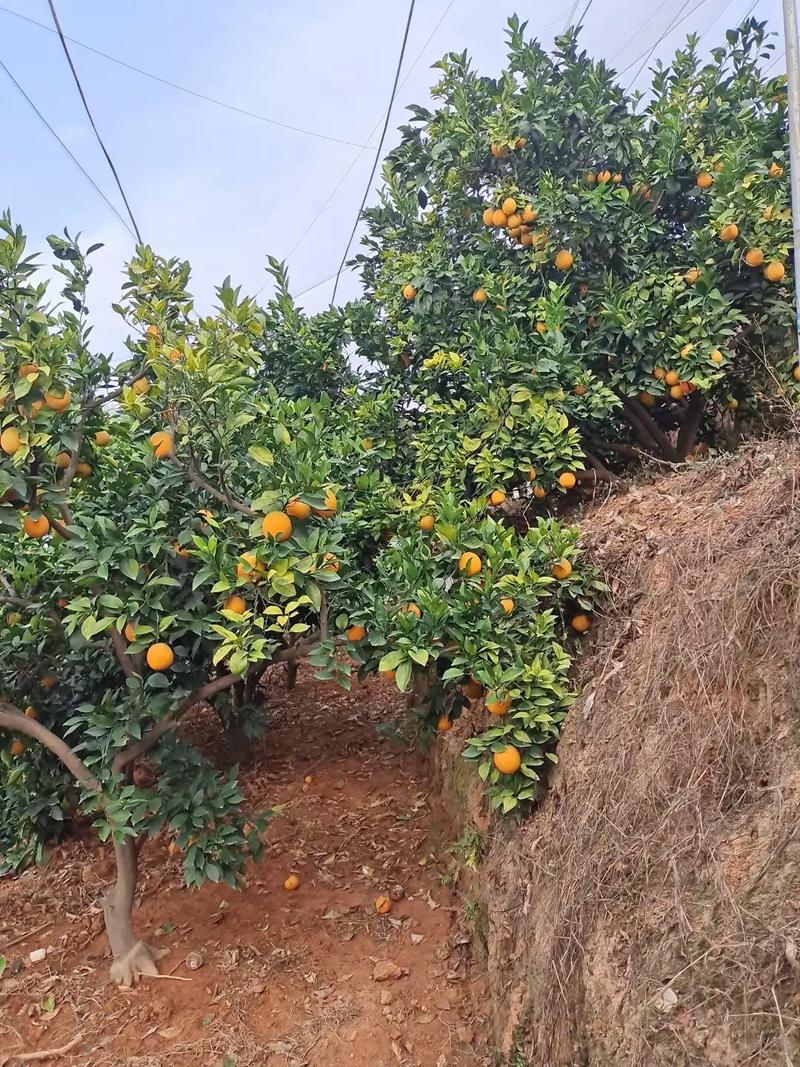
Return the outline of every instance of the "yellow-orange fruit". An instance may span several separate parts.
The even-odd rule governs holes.
[[[290,518],[285,512],[279,511],[273,511],[266,514],[262,521],[262,532],[265,537],[281,542],[288,540],[292,533],[292,523]]]
[[[680,384],[680,375],[675,371],[670,371],[666,373],[664,379],[666,386],[674,386]]]
[[[720,239],[724,242],[728,243],[737,239],[739,234],[739,230],[736,224],[731,223],[724,226],[720,232]]]
[[[420,618],[422,613],[420,608],[414,603],[410,603],[405,605],[400,609],[402,613],[407,614],[413,614],[416,618]]]
[[[443,714],[439,716],[437,723],[437,730],[439,734],[443,734],[449,731],[452,727],[452,721],[447,715]]]
[[[784,277],[786,272],[784,266],[781,262],[776,260],[768,263],[763,272],[764,277],[767,281],[775,283],[781,281]]]
[[[551,573],[556,579],[563,580],[569,578],[573,570],[571,562],[567,559],[563,557],[551,566]]]
[[[136,633],[135,626],[133,622],[129,621],[126,625],[124,629],[124,635],[126,639],[129,643],[133,643],[136,639]]]
[[[715,363],[723,363],[723,353],[719,349],[715,349],[711,351],[709,356],[710,360]]]
[[[646,391],[640,391],[638,395],[639,402],[646,407],[650,407],[654,405],[655,401],[655,397],[650,393]]]
[[[240,596],[235,594],[230,596],[224,601],[223,609],[238,614],[243,614],[247,609],[245,600]]]
[[[501,607],[505,614],[509,614],[513,613],[515,606],[515,601],[510,597],[504,597],[500,599],[500,603]]]
[[[92,473],[92,468],[86,461],[80,461],[76,467],[76,475],[83,477],[89,477]]]
[[[482,562],[480,558],[476,553],[470,551],[466,551],[461,554],[458,563],[458,570],[463,574],[469,577],[476,575],[482,570]]]
[[[541,486],[534,486],[533,493],[534,497],[538,499],[544,499],[547,494],[545,489]]]
[[[392,909],[392,903],[390,899],[383,895],[379,895],[375,902],[375,909],[378,914],[388,914]]]
[[[778,178],[783,176],[784,172],[784,168],[778,164],[774,160],[769,167],[768,174],[770,178]]]
[[[522,216],[523,223],[530,223],[536,220],[538,216],[538,211],[530,205],[523,207]]]
[[[162,671],[171,667],[174,661],[174,654],[170,646],[163,642],[157,642],[149,647],[146,654],[146,660],[149,667],[155,671]]]
[[[472,297],[473,302],[480,304],[485,303],[488,297],[486,290],[482,288],[478,288],[473,292]]]
[[[489,503],[494,506],[498,506],[505,502],[506,498],[506,493],[500,489],[496,489],[490,494]]]
[[[161,338],[161,334],[160,330],[158,326],[150,323],[146,329],[146,335],[151,338],[158,340]]]
[[[293,497],[287,504],[285,508],[286,514],[293,518],[301,520],[307,519],[310,515],[312,510],[310,505]]]
[[[18,756],[22,754],[25,750],[25,746],[24,742],[20,739],[15,739],[12,743],[10,747],[10,752],[12,756]]]
[[[172,455],[174,450],[174,442],[172,434],[168,431],[163,430],[154,432],[150,437],[149,440],[156,458],[163,459]]]
[[[419,521],[419,528],[424,531],[427,532],[431,531],[434,527],[435,523],[435,519],[433,515],[423,515]]]
[[[565,271],[572,267],[574,260],[572,253],[567,250],[563,249],[556,254],[555,261],[556,270]]]
[[[94,438],[95,444],[99,447],[104,447],[108,445],[112,439],[110,433],[106,430],[100,430],[95,433]]]
[[[685,394],[682,383],[677,385],[671,386],[669,390],[670,396],[673,400],[678,400],[682,399]]]
[[[511,707],[512,703],[511,698],[506,698],[508,699],[491,701],[487,702],[486,707],[487,709],[492,715],[499,716],[506,714]]]
[[[494,766],[500,773],[507,774],[512,774],[519,770],[521,763],[521,757],[517,747],[510,745],[500,752],[495,752],[492,757]]]
[[[608,170],[601,170],[597,175],[597,182],[601,184],[607,184],[611,179],[611,172]]]
[[[689,285],[695,284],[701,275],[700,268],[694,267],[686,271],[683,277],[686,283]]]
[[[483,212],[483,216],[482,216],[484,225],[489,226],[493,226],[493,220],[494,208],[488,206]]]
[[[288,892],[296,891],[300,885],[300,877],[296,874],[290,874],[284,882],[284,889]]]
[[[71,394],[69,390],[65,390],[64,394],[59,396],[49,391],[45,391],[44,396],[44,404],[51,410],[57,413],[61,413],[65,411],[69,405],[71,400]]]
[[[498,228],[506,226],[507,218],[506,214],[500,208],[493,210],[492,222],[494,227]]]
[[[585,614],[581,613],[572,618],[571,623],[573,630],[578,633],[585,633],[591,628],[591,619]]]
[[[516,200],[512,197],[508,197],[503,200],[501,207],[502,210],[506,216],[511,216],[515,214],[517,209],[517,205]]]
[[[14,427],[8,427],[0,433],[0,448],[6,455],[14,455],[20,447],[21,442],[19,433]]]
[[[743,258],[745,262],[749,267],[756,268],[762,265],[764,258],[763,251],[759,248],[752,248],[747,250]]]
[[[241,582],[248,582],[257,580],[264,570],[264,564],[258,560],[254,553],[251,552],[242,554],[236,569],[237,579]]]
[[[136,396],[144,395],[150,390],[150,383],[146,377],[139,377],[131,384],[131,390]]]
[[[364,626],[360,625],[353,625],[347,629],[346,634],[348,640],[352,642],[357,642],[363,639],[366,635],[366,630]]]
[[[704,171],[699,173],[696,178],[696,186],[703,190],[709,189],[714,183],[714,178],[712,174]]]
[[[559,485],[563,488],[567,490],[574,488],[577,480],[575,474],[571,472],[563,472],[559,477]]]
[[[402,293],[404,298],[408,301],[413,300],[417,294],[417,291],[415,287],[408,282],[403,288]]]
[[[337,498],[332,489],[327,489],[325,495],[323,508],[312,508],[314,514],[320,517],[332,517],[337,510],[338,504]]]
[[[28,514],[23,521],[23,528],[26,535],[32,538],[37,539],[44,537],[50,531],[50,524],[48,518],[44,515],[40,515],[37,519]]]

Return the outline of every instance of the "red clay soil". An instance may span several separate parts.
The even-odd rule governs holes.
[[[107,849],[91,837],[71,839],[51,853],[47,865],[0,884],[0,948],[10,965],[0,983],[0,1066],[31,1061],[19,1054],[64,1049],[57,1057],[36,1060],[85,1067],[183,1065],[198,1067],[388,1067],[399,1064],[423,1067],[469,1067],[487,1062],[474,1048],[483,1045],[484,1023],[470,1006],[484,997],[484,982],[469,960],[469,940],[461,925],[461,905],[446,884],[451,861],[423,756],[377,734],[376,725],[404,713],[397,692],[377,681],[348,693],[310,679],[271,699],[268,728],[242,778],[249,809],[286,805],[266,829],[264,855],[251,869],[243,892],[209,884],[192,893],[181,886],[179,863],[158,838],[144,849],[134,928],[145,941],[167,950],[160,963],[161,975],[127,991],[109,984],[107,948],[100,909],[101,892],[111,873]],[[220,744],[210,715],[192,726],[205,741]],[[374,900],[381,894],[399,896],[389,915],[377,915]],[[296,893],[285,892],[283,882],[294,871],[302,881]],[[45,961],[31,964],[29,952],[48,947]],[[192,954],[199,954],[200,968],[191,971]]]

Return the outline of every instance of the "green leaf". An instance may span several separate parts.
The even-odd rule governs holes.
[[[402,650],[393,650],[382,657],[378,666],[378,671],[387,671],[396,670],[406,656]]]
[[[119,566],[120,571],[127,577],[134,581],[138,577],[140,568],[136,558],[129,557],[122,560]]]
[[[254,445],[249,448],[249,454],[256,462],[265,467],[271,467],[274,463],[274,455],[268,448],[258,445]]]
[[[396,670],[395,680],[398,688],[403,692],[407,689],[411,679],[412,673],[412,665],[410,660],[407,659],[400,663]]]

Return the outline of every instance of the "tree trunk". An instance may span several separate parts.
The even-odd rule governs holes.
[[[156,962],[161,953],[136,938],[132,930],[131,917],[137,880],[137,851],[133,838],[127,838],[121,842],[114,841],[117,876],[115,885],[106,892],[103,903],[105,926],[113,957],[110,972],[111,979],[117,984],[127,987],[134,985],[142,975],[154,975],[158,973]]]
[[[291,691],[294,687],[296,683],[298,665],[296,660],[287,660],[286,681],[286,690]]]

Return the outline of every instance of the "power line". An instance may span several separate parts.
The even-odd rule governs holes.
[[[342,186],[363,154],[364,147],[355,156],[309,224],[304,228],[292,247],[283,259],[288,263],[300,245],[312,230]],[[425,42],[407,71],[398,88],[402,88],[406,83],[455,3],[455,0],[449,0],[449,2],[428,36]],[[383,112],[378,119],[369,134],[367,140],[371,140],[387,113]],[[256,293],[257,297],[267,285],[266,280]],[[324,283],[318,283],[310,288],[315,288]]]
[[[350,246],[355,235],[371,186],[380,158],[397,90],[415,4],[415,0],[410,0],[409,9],[401,48],[385,120],[373,163],[361,203],[340,264],[336,275],[331,300],[332,304],[335,300],[340,275],[345,265]]]
[[[578,21],[578,25],[583,25],[586,16],[593,3],[593,0],[587,0],[587,3]]]
[[[55,26],[85,110],[93,130],[114,177],[131,221],[139,244],[143,243],[140,232],[115,166],[97,128],[66,42],[58,17],[53,0],[48,0],[49,6]]]
[[[0,67],[46,128],[57,141],[78,169],[134,239],[136,239],[136,235],[126,220],[82,165],[56,131],[50,124],[22,86],[16,79],[4,62],[0,58]]]
[[[683,4],[672,20],[656,40],[648,51],[617,73],[619,77],[625,73],[641,59],[641,63],[633,77],[625,88],[626,94],[639,76],[657,47],[666,37],[673,30],[690,16],[698,11],[708,0],[700,0],[692,10],[683,14],[691,0],[684,0]]]
[[[363,148],[370,147],[360,143],[295,126],[253,111],[235,105],[192,89],[139,67],[68,35],[64,35],[68,41],[98,56],[133,72],[203,101],[239,114],[286,130],[328,141]],[[0,4],[0,11],[4,12],[50,33],[57,33],[53,28],[35,19]]]
[[[572,4],[563,27],[562,33],[566,33],[571,24],[578,6],[579,0],[573,0]]]

